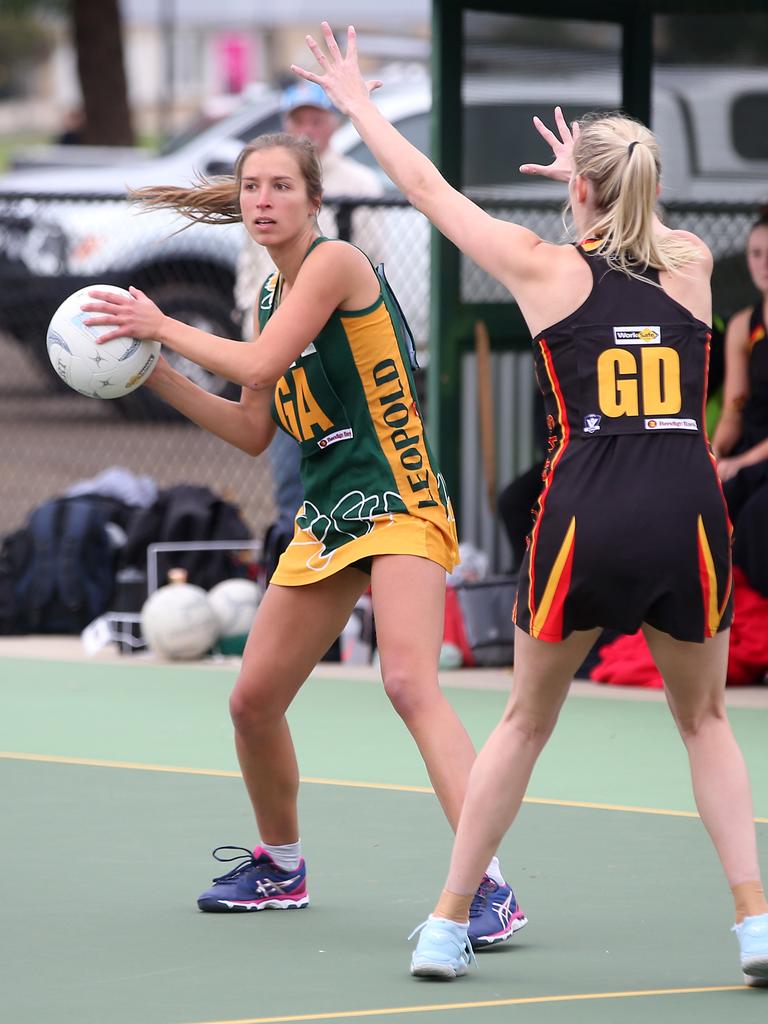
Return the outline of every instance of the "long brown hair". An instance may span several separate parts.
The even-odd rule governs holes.
[[[240,206],[240,194],[243,166],[252,153],[277,148],[285,149],[293,153],[306,187],[308,198],[319,208],[322,201],[322,168],[313,143],[304,136],[296,136],[286,133],[273,133],[260,136],[246,145],[237,158],[233,175],[208,178],[201,176],[196,184],[188,187],[166,186],[150,186],[129,190],[129,199],[149,209],[171,209],[193,222],[215,224],[236,223],[242,221]]]
[[[622,114],[588,115],[580,124],[580,133],[573,150],[574,171],[592,184],[596,217],[588,226],[588,235],[601,241],[594,251],[603,256],[613,268],[637,277],[648,267],[660,270],[675,271],[703,256],[692,242],[671,236],[659,236],[654,230],[657,195],[661,172],[660,152],[655,136],[645,125]]]

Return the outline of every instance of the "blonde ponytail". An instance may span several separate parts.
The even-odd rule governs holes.
[[[653,134],[646,126],[623,115],[615,114],[584,119],[573,155],[575,172],[592,184],[596,216],[588,227],[588,235],[600,240],[600,245],[591,251],[603,256],[613,268],[633,276],[639,276],[648,268],[666,271],[676,271],[702,257],[700,249],[685,239],[668,235],[659,235],[654,229],[657,194],[661,168],[659,146]]]

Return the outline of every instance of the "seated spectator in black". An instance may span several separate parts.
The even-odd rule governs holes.
[[[749,232],[746,255],[750,276],[760,296],[754,307],[744,309],[735,314],[728,324],[725,346],[725,377],[722,413],[713,437],[712,445],[730,516],[735,528],[734,543],[734,562],[741,567],[752,584],[768,596],[768,546],[765,542],[768,519],[760,510],[768,509],[768,497],[760,493],[768,488],[768,340],[766,326],[768,315],[768,208],[765,208]],[[758,579],[764,580],[763,586],[758,586]]]

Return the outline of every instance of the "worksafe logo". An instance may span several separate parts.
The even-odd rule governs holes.
[[[661,340],[661,330],[659,326],[622,326],[613,328],[614,339],[616,344],[659,344]]]

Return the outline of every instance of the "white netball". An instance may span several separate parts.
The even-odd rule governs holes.
[[[210,650],[219,635],[219,625],[205,590],[192,584],[176,582],[163,586],[150,595],[141,610],[141,628],[143,637],[151,651],[163,658],[175,660],[180,659],[194,660],[200,658]]]
[[[46,337],[48,355],[55,372],[71,389],[89,397],[105,399],[118,398],[135,390],[146,380],[159,359],[161,346],[158,341],[121,337],[97,345],[97,339],[112,328],[105,326],[86,326],[85,321],[96,314],[82,311],[81,306],[90,300],[89,291],[99,290],[128,295],[126,290],[113,285],[94,284],[75,292],[62,302],[51,319]]]
[[[253,581],[241,578],[233,578],[222,581],[209,591],[209,600],[219,624],[220,636],[225,638],[246,635],[250,629],[262,596],[261,588]]]

